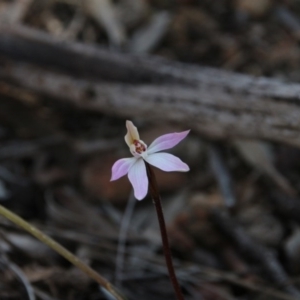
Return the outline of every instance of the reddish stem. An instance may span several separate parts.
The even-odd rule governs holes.
[[[172,256],[169,244],[166,227],[165,222],[161,200],[157,184],[155,175],[152,169],[149,164],[145,162],[146,166],[149,183],[149,191],[153,200],[156,210],[158,218],[161,234],[164,253],[165,258],[171,282],[175,291],[176,296],[177,300],[185,300],[183,295],[175,273],[174,267],[173,265]]]

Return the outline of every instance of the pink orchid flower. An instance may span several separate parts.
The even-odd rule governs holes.
[[[127,174],[130,181],[133,187],[136,199],[141,200],[145,197],[148,191],[148,180],[145,163],[144,161],[166,172],[174,171],[185,172],[189,171],[189,166],[183,162],[177,157],[171,154],[158,152],[163,150],[172,148],[187,136],[190,130],[185,131],[183,132],[167,134],[161,136],[154,140],[149,147],[140,139],[138,131],[131,121],[126,121],[126,126],[128,131],[125,136],[125,140],[133,156],[132,158],[124,158],[115,162],[112,168],[112,174],[111,181],[114,181]]]

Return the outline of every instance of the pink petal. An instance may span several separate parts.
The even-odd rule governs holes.
[[[148,151],[147,151],[149,154],[164,150],[169,149],[175,146],[176,145],[183,139],[187,136],[190,131],[191,130],[186,130],[188,131],[183,131],[183,132],[166,134],[161,136],[154,140],[148,148]]]
[[[183,162],[177,157],[171,154],[167,153],[154,153],[145,158],[144,159],[150,164],[164,171],[175,171],[184,172],[189,171],[189,166]]]
[[[127,174],[132,165],[136,162],[136,158],[132,157],[133,158],[127,158],[121,159],[115,162],[112,168],[112,173],[111,180],[109,181],[114,181]]]
[[[136,160],[136,162],[130,169],[128,175],[128,177],[132,185],[134,190],[134,194],[136,199],[141,200],[145,197],[148,191],[148,179],[146,171],[145,163],[144,163],[143,159],[139,158],[141,159]]]

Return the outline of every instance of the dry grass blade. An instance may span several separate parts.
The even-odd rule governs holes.
[[[15,264],[8,260],[8,258],[7,258],[2,255],[1,260],[0,260],[2,264],[5,264],[15,275],[22,284],[23,285],[27,295],[28,299],[29,300],[34,300],[36,299],[33,288],[29,281],[21,269]]]
[[[260,141],[248,140],[235,140],[234,144],[239,152],[245,160],[255,168],[270,177],[277,185],[281,189],[290,196],[296,195],[296,191],[285,177],[281,174],[279,172],[273,165],[271,157],[271,153],[268,148],[266,144]]]

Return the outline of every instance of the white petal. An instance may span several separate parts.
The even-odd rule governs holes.
[[[188,131],[178,132],[163,135],[154,140],[151,144],[148,149],[148,152],[149,154],[168,149],[172,148],[176,145],[187,136],[190,131],[191,130],[186,130]]]
[[[114,163],[113,167],[112,168],[112,173],[111,180],[109,181],[114,181],[127,174],[132,165],[135,163],[136,159],[137,158],[131,157],[133,158],[128,158],[120,159]]]
[[[128,177],[132,185],[134,190],[134,194],[136,199],[141,200],[147,195],[148,189],[148,179],[146,171],[146,167],[144,162],[142,158],[139,158],[135,163],[130,169],[128,175]]]
[[[148,163],[162,170],[167,172],[172,171],[186,172],[189,171],[189,166],[183,162],[177,157],[171,154],[167,153],[155,153],[148,155],[145,159]]]
[[[125,138],[125,141],[127,144],[129,148],[132,144],[134,140],[139,140],[139,134],[137,129],[132,122],[127,120],[126,122],[127,132],[127,133],[124,138]]]

